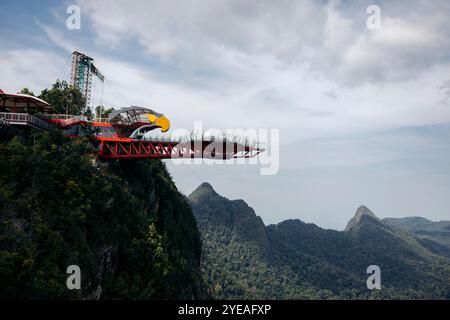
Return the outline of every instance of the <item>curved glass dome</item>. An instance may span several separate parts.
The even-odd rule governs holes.
[[[154,122],[158,118],[163,117],[163,114],[157,112],[151,109],[142,107],[134,106],[130,106],[132,107],[127,107],[112,111],[108,117],[108,121],[113,124],[131,125],[135,123],[150,123]]]

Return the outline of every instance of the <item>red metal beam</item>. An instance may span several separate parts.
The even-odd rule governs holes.
[[[171,158],[174,147],[174,143],[168,142],[160,142],[138,141],[116,141],[100,140],[100,144],[99,155],[104,158]]]
[[[237,150],[236,146],[233,146],[232,150],[217,150],[213,157],[208,154],[204,154],[207,145],[201,145],[198,151],[193,144],[179,144],[175,142],[161,142],[129,140],[129,141],[108,139],[109,140],[99,139],[100,143],[99,152],[99,156],[112,159],[115,158],[158,158],[162,159],[175,158],[203,158],[220,159],[243,158],[248,158],[256,156],[260,151],[257,149],[247,149],[240,151]]]

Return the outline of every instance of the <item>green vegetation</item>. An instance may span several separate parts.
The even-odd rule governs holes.
[[[23,143],[16,138],[0,145],[0,299],[97,298],[112,299],[190,299],[202,296],[202,287],[199,274],[201,244],[195,220],[186,200],[176,189],[162,162],[154,160],[140,161],[114,161],[102,162],[96,159],[93,141],[89,139],[65,139],[58,131],[26,138]],[[72,264],[80,265],[82,275],[82,290],[68,290],[66,286],[66,267]]]
[[[95,117],[100,118],[108,118],[109,114],[115,109],[111,108],[106,108],[103,106],[97,106],[95,109]]]
[[[95,114],[92,114],[92,111],[86,107],[86,101],[81,92],[76,88],[71,86],[65,81],[57,80],[50,89],[44,89],[38,97],[53,106],[58,114],[83,115],[92,120],[94,117],[107,118],[108,116],[114,109],[103,106],[97,106],[95,109]],[[34,96],[36,95],[27,88],[23,88],[19,93]]]
[[[383,222],[394,227],[407,231],[413,234],[424,247],[437,254],[446,256],[446,257],[450,258],[450,221],[444,221],[434,222],[421,217],[408,217],[404,218],[387,218],[383,219]]]
[[[55,84],[53,84],[51,89],[44,89],[38,97],[43,100],[47,102],[54,107],[57,113],[61,114],[80,115],[84,115],[90,118],[92,115],[90,109],[86,107],[86,103],[85,99],[82,94],[77,88],[68,85],[67,81],[61,81],[57,80]],[[26,88],[21,91],[29,91]]]
[[[346,231],[325,230],[314,225],[304,223],[299,220],[289,220],[276,225],[265,227],[260,218],[241,200],[231,201],[215,193],[210,185],[203,184],[189,196],[192,208],[197,219],[203,242],[202,272],[211,294],[214,298],[275,299],[415,299],[427,298],[434,299],[450,299],[450,259],[429,250],[412,234],[393,228],[379,220],[370,210],[364,207],[359,208],[355,216],[350,222]],[[372,264],[379,265],[382,271],[382,290],[369,291],[366,286],[366,268]]]
[[[203,245],[202,264],[203,275],[209,289],[209,294],[215,299],[280,299],[287,298],[296,299],[319,298],[322,293],[307,283],[302,281],[298,274],[283,264],[272,250],[265,227],[261,219],[241,200],[231,201],[217,194],[209,184],[202,184],[189,198],[201,232]]]
[[[33,96],[35,96],[34,93],[27,88],[23,88],[20,92],[21,94],[25,94]]]

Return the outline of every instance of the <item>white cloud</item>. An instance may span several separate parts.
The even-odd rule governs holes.
[[[95,58],[96,64],[108,79],[104,84],[103,103],[117,107],[128,105],[139,105],[148,106],[166,114],[173,122],[176,127],[191,128],[195,120],[203,120],[207,128],[281,128],[282,141],[284,145],[317,137],[326,137],[406,126],[450,122],[450,114],[442,102],[443,92],[442,85],[448,78],[450,66],[440,66],[432,69],[413,80],[381,86],[367,85],[356,88],[340,87],[330,81],[304,75],[301,69],[294,67],[290,70],[281,70],[275,65],[261,69],[260,78],[255,74],[248,73],[249,77],[254,79],[254,83],[243,85],[221,83],[223,87],[219,90],[187,86],[159,80],[158,74],[133,63],[116,60],[95,52],[90,52]],[[56,77],[68,79],[70,56],[62,58],[54,54],[33,49],[1,52],[8,59],[0,62],[3,71],[0,77],[1,83],[8,84],[7,90],[19,90],[26,85],[37,92],[52,84]],[[101,103],[101,88],[99,82],[94,82],[92,104],[96,105]],[[333,92],[333,98],[326,92]]]
[[[446,25],[445,12],[450,13],[450,6],[443,1],[401,5],[397,2],[381,4],[382,29],[373,31],[366,29],[366,9],[369,2],[352,5],[338,1],[320,2],[307,0],[274,2],[270,1],[247,2],[237,1],[198,1],[194,4],[187,1],[80,1],[83,13],[88,16],[100,40],[118,47],[134,36],[148,52],[160,58],[162,64],[177,65],[181,79],[184,72],[193,78],[200,77],[202,83],[193,90],[170,84],[178,92],[187,92],[197,97],[192,114],[209,119],[211,123],[217,123],[216,118],[223,113],[233,116],[235,125],[279,127],[284,131],[285,141],[321,136],[410,125],[430,124],[450,120],[447,110],[442,109],[442,90],[438,87],[447,79],[450,38]],[[158,73],[150,79],[142,73],[136,77],[135,91],[148,92],[144,87],[145,83],[158,82]],[[330,99],[328,92],[333,92],[335,99]]]
[[[36,21],[37,25],[43,30],[48,39],[59,47],[68,52],[73,52],[73,51],[76,47],[74,43],[68,39],[67,35],[66,35],[58,30],[49,26],[49,25]]]
[[[224,0],[220,1],[135,1],[80,1],[84,12],[90,19],[98,36],[99,41],[116,46],[132,37],[136,38],[149,53],[171,63],[178,63],[194,69],[210,68],[219,70],[228,75],[233,73],[223,61],[230,58],[230,51],[257,57],[268,56],[286,63],[308,66],[313,71],[342,84],[357,85],[366,82],[379,83],[385,81],[398,81],[417,76],[421,72],[448,59],[448,52],[450,48],[450,33],[447,20],[450,10],[449,4],[443,1],[409,3],[398,10],[398,2],[381,4],[382,26],[380,30],[371,31],[366,28],[366,8],[370,3],[366,1],[353,6],[336,1],[326,3],[308,0],[298,1],[266,1],[248,2]],[[234,77],[239,78],[240,72]]]
[[[54,54],[30,48],[22,50],[0,50],[0,54],[3,58],[0,61],[0,88],[7,92],[19,92],[22,88],[27,87],[37,94],[43,89],[48,87],[53,84],[56,78],[61,78],[62,73],[64,73],[64,59]]]

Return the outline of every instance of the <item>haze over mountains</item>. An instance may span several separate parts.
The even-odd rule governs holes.
[[[450,258],[450,221],[444,221],[434,222],[422,217],[408,217],[404,218],[387,218],[383,219],[383,222],[408,231],[415,235],[419,243],[420,243],[431,251]]]
[[[203,277],[213,298],[293,299],[376,298],[428,298],[435,299],[450,298],[450,222],[432,222],[422,218],[380,219],[366,207],[360,206],[344,231],[327,230],[298,220],[289,220],[273,225],[265,226],[260,217],[242,200],[230,200],[217,194],[210,184],[203,183],[188,197],[198,224],[203,243],[202,262]],[[369,275],[366,271],[369,265],[378,265],[381,269],[381,290],[367,290],[366,282]]]

